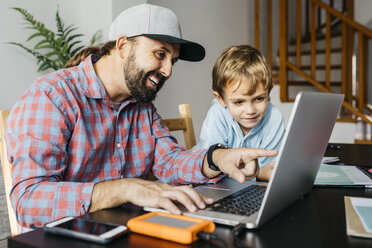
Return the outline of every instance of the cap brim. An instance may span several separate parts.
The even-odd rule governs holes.
[[[197,43],[182,39],[171,36],[158,34],[142,34],[142,35],[155,40],[163,42],[175,44],[179,44],[181,45],[179,57],[178,58],[182,60],[191,61],[195,62],[203,60],[205,56],[205,51],[204,47]]]

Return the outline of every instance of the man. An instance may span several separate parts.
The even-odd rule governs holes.
[[[223,176],[221,172],[227,174],[240,182],[255,177],[258,172],[256,160],[259,156],[276,156],[276,151],[245,149],[222,149],[218,146],[212,146],[207,155],[207,150],[191,152],[178,145],[165,126],[161,125],[161,119],[151,101],[155,98],[157,92],[171,75],[173,64],[179,59],[194,61],[203,60],[205,53],[204,48],[199,44],[182,39],[177,17],[168,9],[147,4],[143,4],[128,9],[119,15],[110,28],[110,41],[96,53],[102,56],[90,55],[78,65],[49,74],[37,80],[20,100],[14,105],[8,120],[8,129],[6,135],[10,161],[13,166],[13,187],[11,192],[12,204],[17,214],[18,222],[24,226],[40,226],[49,221],[69,215],[75,216],[106,208],[115,207],[127,202],[141,206],[160,207],[178,214],[182,213],[172,201],[179,201],[191,212],[212,203],[211,199],[200,195],[189,186],[176,186],[170,185],[216,182]],[[150,169],[163,183],[144,180]]]

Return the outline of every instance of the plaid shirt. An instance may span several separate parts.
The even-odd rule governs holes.
[[[120,103],[112,103],[94,69],[93,64],[100,57],[90,56],[78,66],[57,71],[38,79],[14,106],[8,118],[6,137],[8,148],[9,160],[12,164],[12,175],[13,183],[11,191],[12,206],[16,211],[17,220],[24,227],[40,226],[47,222],[66,216],[77,216],[87,213],[91,203],[91,197],[94,184],[103,181],[129,177],[145,177],[151,169],[161,181],[173,184],[181,184],[214,182],[219,179],[208,179],[200,172],[206,151],[202,150],[194,152],[188,151],[178,144],[167,128],[160,123],[161,119],[152,103],[139,103],[132,97]]]

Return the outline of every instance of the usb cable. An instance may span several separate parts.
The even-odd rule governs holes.
[[[251,247],[247,245],[239,239],[239,235],[245,231],[245,225],[243,224],[239,224],[233,228],[233,243],[234,247],[243,248],[249,248]],[[199,232],[198,234],[197,232],[197,237],[201,240],[209,242],[212,241],[220,242],[223,245],[220,247],[227,247],[227,243],[217,235],[213,234],[214,233],[203,232]]]

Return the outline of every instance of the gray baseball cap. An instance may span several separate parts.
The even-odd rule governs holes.
[[[201,61],[205,56],[205,51],[204,47],[197,43],[183,39],[182,38],[181,29],[177,17],[174,12],[166,8],[148,4],[140,4],[124,10],[114,21],[111,25],[109,31],[109,40],[116,40],[121,35],[125,35],[126,37],[145,36],[152,39],[163,42],[177,44],[181,45],[180,50],[179,59],[189,61]]]

